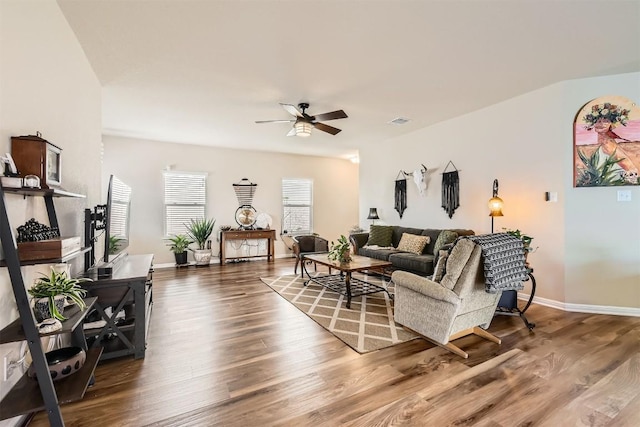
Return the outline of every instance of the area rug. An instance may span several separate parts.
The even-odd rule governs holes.
[[[304,280],[298,275],[287,275],[276,277],[265,277],[261,280],[288,301],[349,346],[359,353],[366,353],[418,338],[419,336],[405,330],[393,321],[393,300],[384,292],[356,297],[351,300],[351,309],[346,308],[346,297],[314,283],[304,286]],[[380,278],[368,276],[365,280],[378,284],[385,284]],[[393,285],[391,284],[389,290],[393,295]]]

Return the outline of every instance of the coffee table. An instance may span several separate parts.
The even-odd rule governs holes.
[[[335,269],[339,271],[339,274],[331,274],[312,277],[306,269],[305,263],[303,263],[302,278],[306,272],[309,279],[304,283],[305,287],[310,281],[332,290],[347,297],[347,302],[346,307],[350,309],[352,297],[354,297],[381,292],[386,292],[390,298],[394,297],[383,287],[358,278],[352,277],[352,273],[367,270],[378,270],[382,271],[392,265],[390,262],[362,256],[352,255],[352,260],[346,264],[328,259],[328,254],[311,254],[304,256],[304,260],[309,260],[315,263],[329,267],[329,271]]]

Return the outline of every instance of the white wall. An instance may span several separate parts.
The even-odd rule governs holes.
[[[0,153],[10,152],[10,137],[41,132],[43,137],[62,148],[62,185],[66,190],[87,195],[87,199],[55,199],[59,226],[63,234],[82,236],[84,208],[100,201],[101,103],[101,87],[73,33],[55,1],[51,0],[27,1],[3,0],[0,5]],[[47,217],[43,199],[6,195],[9,218],[14,229],[32,217],[46,224]],[[19,317],[7,271],[4,267],[0,272],[0,329]],[[46,271],[49,266],[22,267],[25,284],[29,287],[38,271]],[[17,359],[19,344],[0,345],[0,355],[11,353],[11,359]],[[6,383],[2,383],[0,395],[4,396],[13,382],[21,376],[16,374]],[[12,425],[15,420],[0,421],[0,425]]]
[[[533,245],[540,248],[528,258],[535,270],[538,286],[536,296],[566,303],[640,308],[640,187],[627,187],[632,193],[632,203],[616,203],[617,188],[573,188],[573,120],[579,109],[591,99],[606,95],[620,95],[640,101],[640,73],[562,82],[386,142],[383,147],[362,148],[360,154],[360,224],[368,224],[366,217],[369,207],[377,207],[382,220],[389,224],[435,228],[473,228],[478,234],[491,232],[487,203],[492,194],[493,178],[499,179],[499,195],[505,201],[504,216],[495,219],[495,232],[505,228],[519,228],[534,237]],[[426,196],[420,197],[410,177],[408,183],[408,208],[401,220],[394,208],[394,181],[399,170],[412,171],[422,163],[430,169]],[[450,220],[441,206],[441,174],[450,159],[460,171],[460,206]],[[545,202],[545,191],[558,191],[559,203]]]
[[[237,226],[234,217],[238,204],[232,185],[245,178],[258,185],[255,193],[253,205],[258,212],[265,212],[271,216],[278,236],[281,230],[281,178],[309,178],[313,180],[314,208],[314,231],[330,240],[334,240],[342,234],[348,234],[349,229],[358,222],[358,166],[346,160],[317,157],[237,150],[124,138],[104,135],[104,163],[103,172],[105,180],[113,173],[133,189],[130,254],[153,252],[155,264],[174,263],[174,258],[163,240],[163,171],[167,165],[178,171],[208,172],[207,187],[207,215],[216,219],[216,234],[220,225]],[[275,246],[276,256],[282,256],[290,253],[279,236]],[[214,257],[220,252],[214,239],[213,246]],[[252,248],[250,254],[257,254]]]

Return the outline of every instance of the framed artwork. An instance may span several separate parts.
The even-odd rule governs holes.
[[[640,168],[640,109],[633,101],[621,96],[604,96],[593,100],[584,105],[579,111],[574,120],[574,187],[620,186],[627,185],[640,185],[640,179],[638,175]]]

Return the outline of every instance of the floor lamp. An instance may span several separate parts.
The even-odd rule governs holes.
[[[493,197],[489,201],[488,205],[490,210],[489,216],[491,217],[491,233],[495,232],[494,231],[494,217],[503,216],[503,214],[501,210],[503,206],[503,201],[498,195],[498,180],[494,178],[493,187]]]

